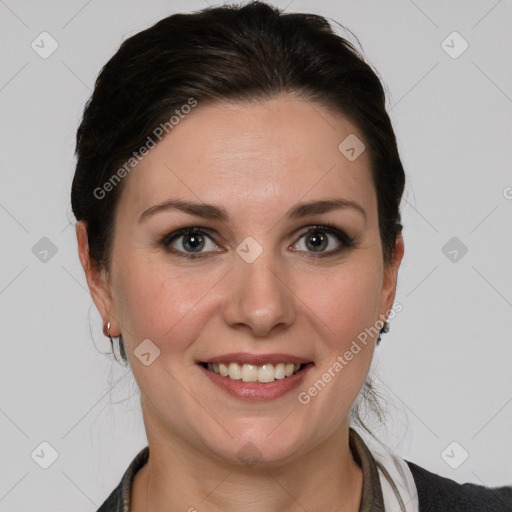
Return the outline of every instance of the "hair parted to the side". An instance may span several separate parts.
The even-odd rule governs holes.
[[[405,174],[400,160],[394,131],[385,108],[385,93],[377,74],[350,42],[335,33],[326,18],[314,14],[288,13],[259,0],[242,5],[234,4],[207,8],[191,14],[174,14],[125,40],[117,52],[102,69],[96,81],[93,93],[86,105],[76,139],[77,162],[71,192],[71,204],[76,220],[86,222],[91,260],[101,268],[109,270],[116,206],[123,189],[123,179],[99,199],[97,192],[140,148],[157,127],[167,122],[170,116],[193,98],[200,105],[216,102],[250,102],[267,99],[289,92],[346,116],[360,129],[370,158],[372,175],[377,197],[380,237],[385,265],[391,262],[395,247],[395,236],[402,230],[400,204],[405,184]],[[120,340],[122,359],[127,361],[121,336]]]

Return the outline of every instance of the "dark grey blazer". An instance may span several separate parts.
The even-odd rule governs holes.
[[[460,484],[450,479],[439,476],[424,469],[411,462],[406,461],[412,473],[417,488],[419,504],[419,512],[512,512],[512,486],[494,487],[486,487],[470,483]]]

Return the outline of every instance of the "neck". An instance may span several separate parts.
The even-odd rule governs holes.
[[[348,423],[314,448],[291,462],[282,466],[258,465],[248,466],[220,460],[187,444],[178,443],[164,435],[163,425],[155,425],[159,420],[145,416],[146,427],[150,449],[150,456],[146,465],[138,471],[133,483],[130,508],[132,512],[179,510],[191,512],[205,510],[213,512],[232,512],[243,510],[254,512],[305,512],[335,512],[358,512],[361,499],[363,480],[362,470],[353,459],[349,446]]]

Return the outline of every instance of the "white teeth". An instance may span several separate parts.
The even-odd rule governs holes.
[[[236,363],[230,363],[229,366],[229,378],[236,380],[241,380],[241,374],[242,368]]]
[[[256,365],[244,364],[242,367],[241,375],[242,377],[242,381],[247,382],[257,382],[258,380],[258,368]]]
[[[228,364],[221,363],[217,364],[207,363],[207,368],[212,371],[224,377],[230,378],[234,380],[241,380],[245,382],[252,382],[269,383],[275,380],[280,380],[291,376],[300,369],[301,364],[285,363],[279,363],[275,365],[269,363],[259,366],[258,365],[246,364],[241,365],[233,362]]]
[[[285,365],[285,374],[287,377],[292,375],[294,371],[294,364],[290,363],[289,363]]]
[[[258,371],[257,380],[262,383],[266,383],[274,381],[275,376],[274,378],[275,373],[273,365],[269,363],[260,367]]]
[[[280,363],[275,366],[275,376],[274,374],[275,379],[284,379],[286,375],[285,374],[285,365],[284,363]]]

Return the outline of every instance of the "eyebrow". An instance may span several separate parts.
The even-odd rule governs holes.
[[[151,207],[143,212],[139,219],[139,223],[148,218],[165,211],[172,210],[178,210],[190,215],[226,222],[230,219],[227,211],[224,207],[203,203],[197,203],[184,200],[169,200]],[[361,205],[354,201],[342,198],[332,198],[334,199],[319,200],[300,203],[291,208],[286,214],[289,218],[296,219],[308,216],[314,214],[323,214],[338,209],[351,209],[360,213],[366,221],[367,217],[365,211]]]

